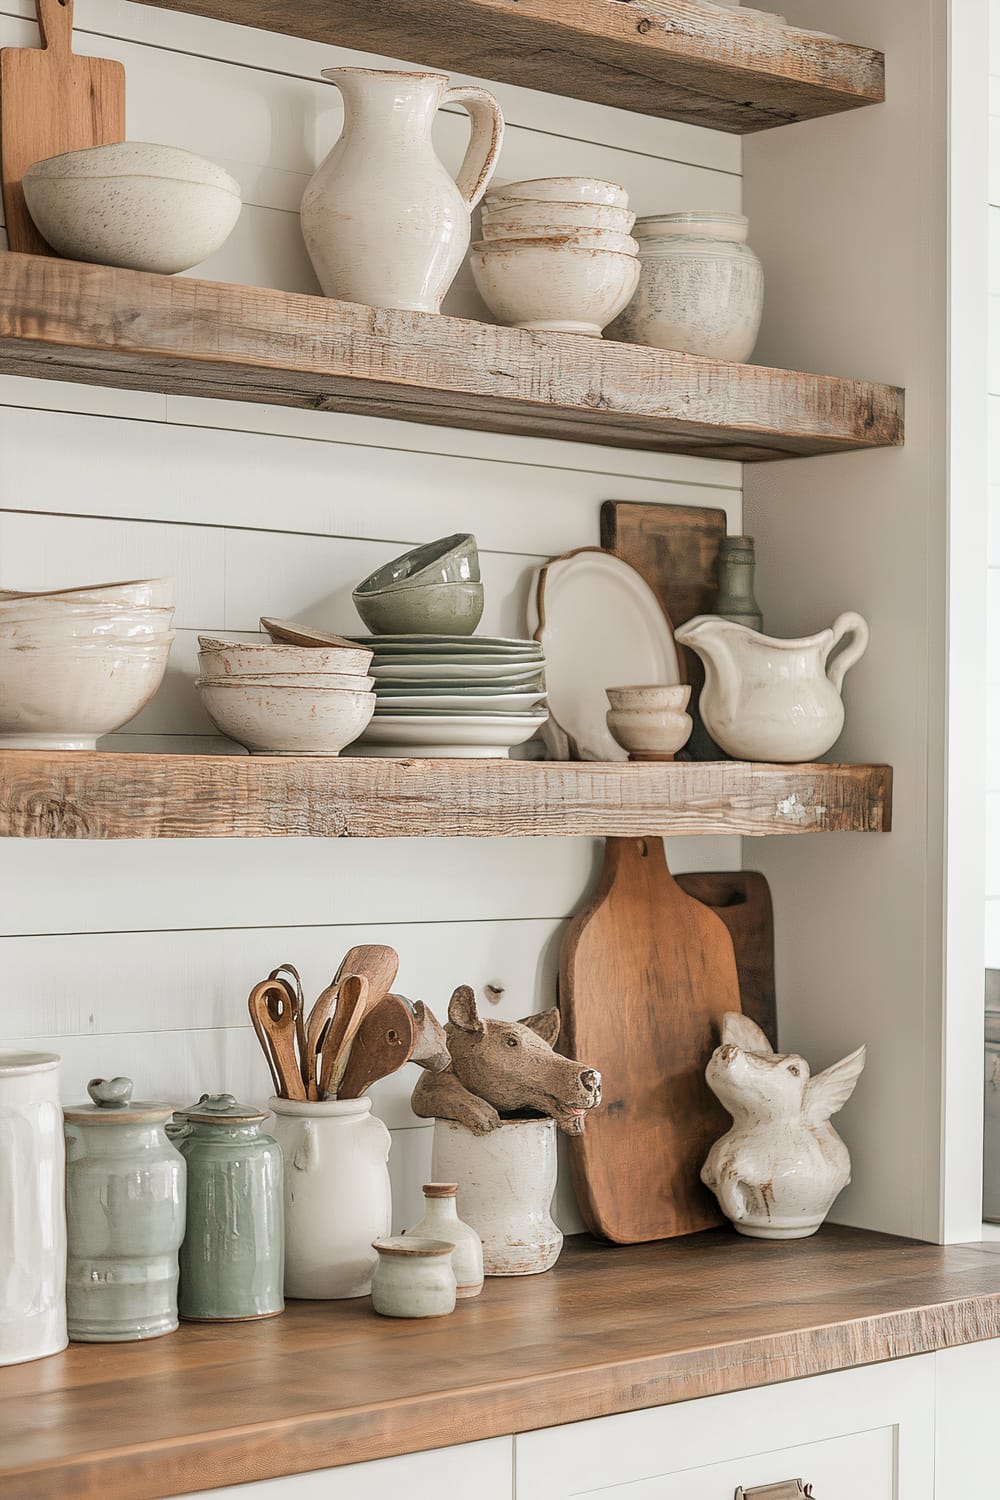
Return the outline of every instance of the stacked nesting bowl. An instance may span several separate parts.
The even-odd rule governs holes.
[[[480,295],[500,322],[531,330],[575,333],[595,337],[622,311],[634,294],[640,274],[637,242],[629,235],[636,217],[628,208],[627,191],[617,184],[593,178],[567,177],[522,181],[493,189],[486,197],[482,217],[483,239],[472,246],[471,266]]]
[[[203,705],[223,735],[244,746],[252,754],[287,755],[336,755],[363,732],[375,711],[373,678],[367,674],[373,651],[353,646],[302,647],[298,645],[227,641],[199,635],[199,677],[195,683]]]
[[[56,591],[0,591],[0,748],[60,750],[95,750],[97,739],[121,727],[143,708],[162,682],[173,637],[172,583],[165,578],[79,587]]]

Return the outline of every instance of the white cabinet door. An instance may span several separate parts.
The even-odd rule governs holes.
[[[731,1500],[737,1485],[754,1486],[799,1478],[815,1487],[816,1500],[932,1500],[934,1493],[934,1355],[930,1355],[521,1435],[515,1441],[516,1500],[567,1500],[587,1494],[591,1500]]]
[[[465,1496],[469,1500],[512,1500],[512,1439],[504,1438],[364,1463],[198,1492],[179,1500],[362,1500],[442,1500],[449,1496]]]
[[[959,1497],[994,1494],[997,1484],[997,1401],[1000,1390],[1000,1339],[938,1352],[936,1356],[936,1494],[939,1500],[955,1500]]]

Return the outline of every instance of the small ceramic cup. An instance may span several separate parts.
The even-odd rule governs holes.
[[[688,685],[650,685],[612,688],[605,689],[611,708],[606,717],[609,730],[616,740],[628,751],[631,760],[672,760],[677,751],[685,745],[692,731],[692,720],[685,710],[690,699],[691,689]]]
[[[372,1303],[375,1312],[385,1316],[407,1318],[436,1317],[454,1312],[458,1288],[452,1264],[453,1245],[444,1241],[407,1236],[379,1239],[372,1243],[379,1257],[372,1281]]]

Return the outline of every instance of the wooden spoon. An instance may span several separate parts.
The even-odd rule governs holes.
[[[356,1034],[338,1091],[339,1099],[360,1098],[372,1084],[402,1067],[411,1057],[417,1038],[417,1023],[409,1006],[400,996],[386,995],[368,1014]]]
[[[338,1003],[338,986],[334,982],[324,990],[315,1003],[310,1012],[306,1029],[306,1040],[303,1056],[303,1074],[309,1100],[320,1100],[320,1080],[324,1047]]]
[[[336,1012],[322,1042],[322,1057],[319,1091],[320,1098],[338,1097],[339,1084],[344,1073],[355,1037],[365,1018],[368,1008],[369,982],[363,975],[347,974],[339,981],[339,996]]]
[[[285,981],[268,979],[255,986],[248,999],[248,1006],[255,1030],[272,1068],[279,1097],[304,1102],[307,1096],[296,1046],[295,1006]]]
[[[271,972],[268,979],[282,981],[288,991],[293,1009],[296,1031],[296,1041],[300,1064],[300,1071],[304,1084],[308,1083],[306,1075],[306,1039],[304,990],[299,972],[293,964],[283,963]]]
[[[335,982],[339,982],[345,975],[363,975],[368,981],[367,1007],[369,1011],[390,992],[397,976],[399,965],[398,953],[388,945],[368,944],[354,947],[347,953],[338,970]]]
[[[364,648],[359,648],[358,642],[299,623],[260,616],[260,625],[271,637],[274,642],[310,647],[332,646],[346,648],[356,651]]]

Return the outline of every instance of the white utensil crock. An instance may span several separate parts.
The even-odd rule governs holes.
[[[281,1146],[284,1159],[285,1256],[285,1295],[294,1298],[335,1299],[369,1295],[377,1256],[371,1242],[389,1235],[391,1224],[391,1194],[387,1162],[392,1137],[383,1123],[371,1114],[371,1101],[366,1098],[315,1103],[273,1098],[268,1102],[275,1119],[271,1132]]]
[[[66,1277],[65,1154],[62,1111],[58,1099],[58,1057],[52,1054],[0,1052],[0,1229],[0,1366],[22,1362],[56,1353],[67,1346]]]
[[[463,260],[470,241],[470,212],[479,202],[494,171],[503,138],[503,118],[496,100],[485,89],[473,86],[449,87],[446,74],[332,67],[321,74],[341,89],[345,114],[342,135],[306,187],[300,210],[303,239],[326,296],[374,306],[436,313]],[[431,137],[434,116],[442,105],[461,104],[472,118],[472,136],[456,181],[436,156]]]
[[[547,1271],[557,1262],[564,1238],[549,1214],[557,1179],[557,1131],[552,1119],[532,1119],[506,1122],[486,1136],[475,1136],[466,1127],[446,1119],[435,1120],[432,1170],[435,1180],[458,1183],[458,1211],[463,1221],[476,1230],[482,1242],[484,1273],[488,1276],[532,1275]]]

